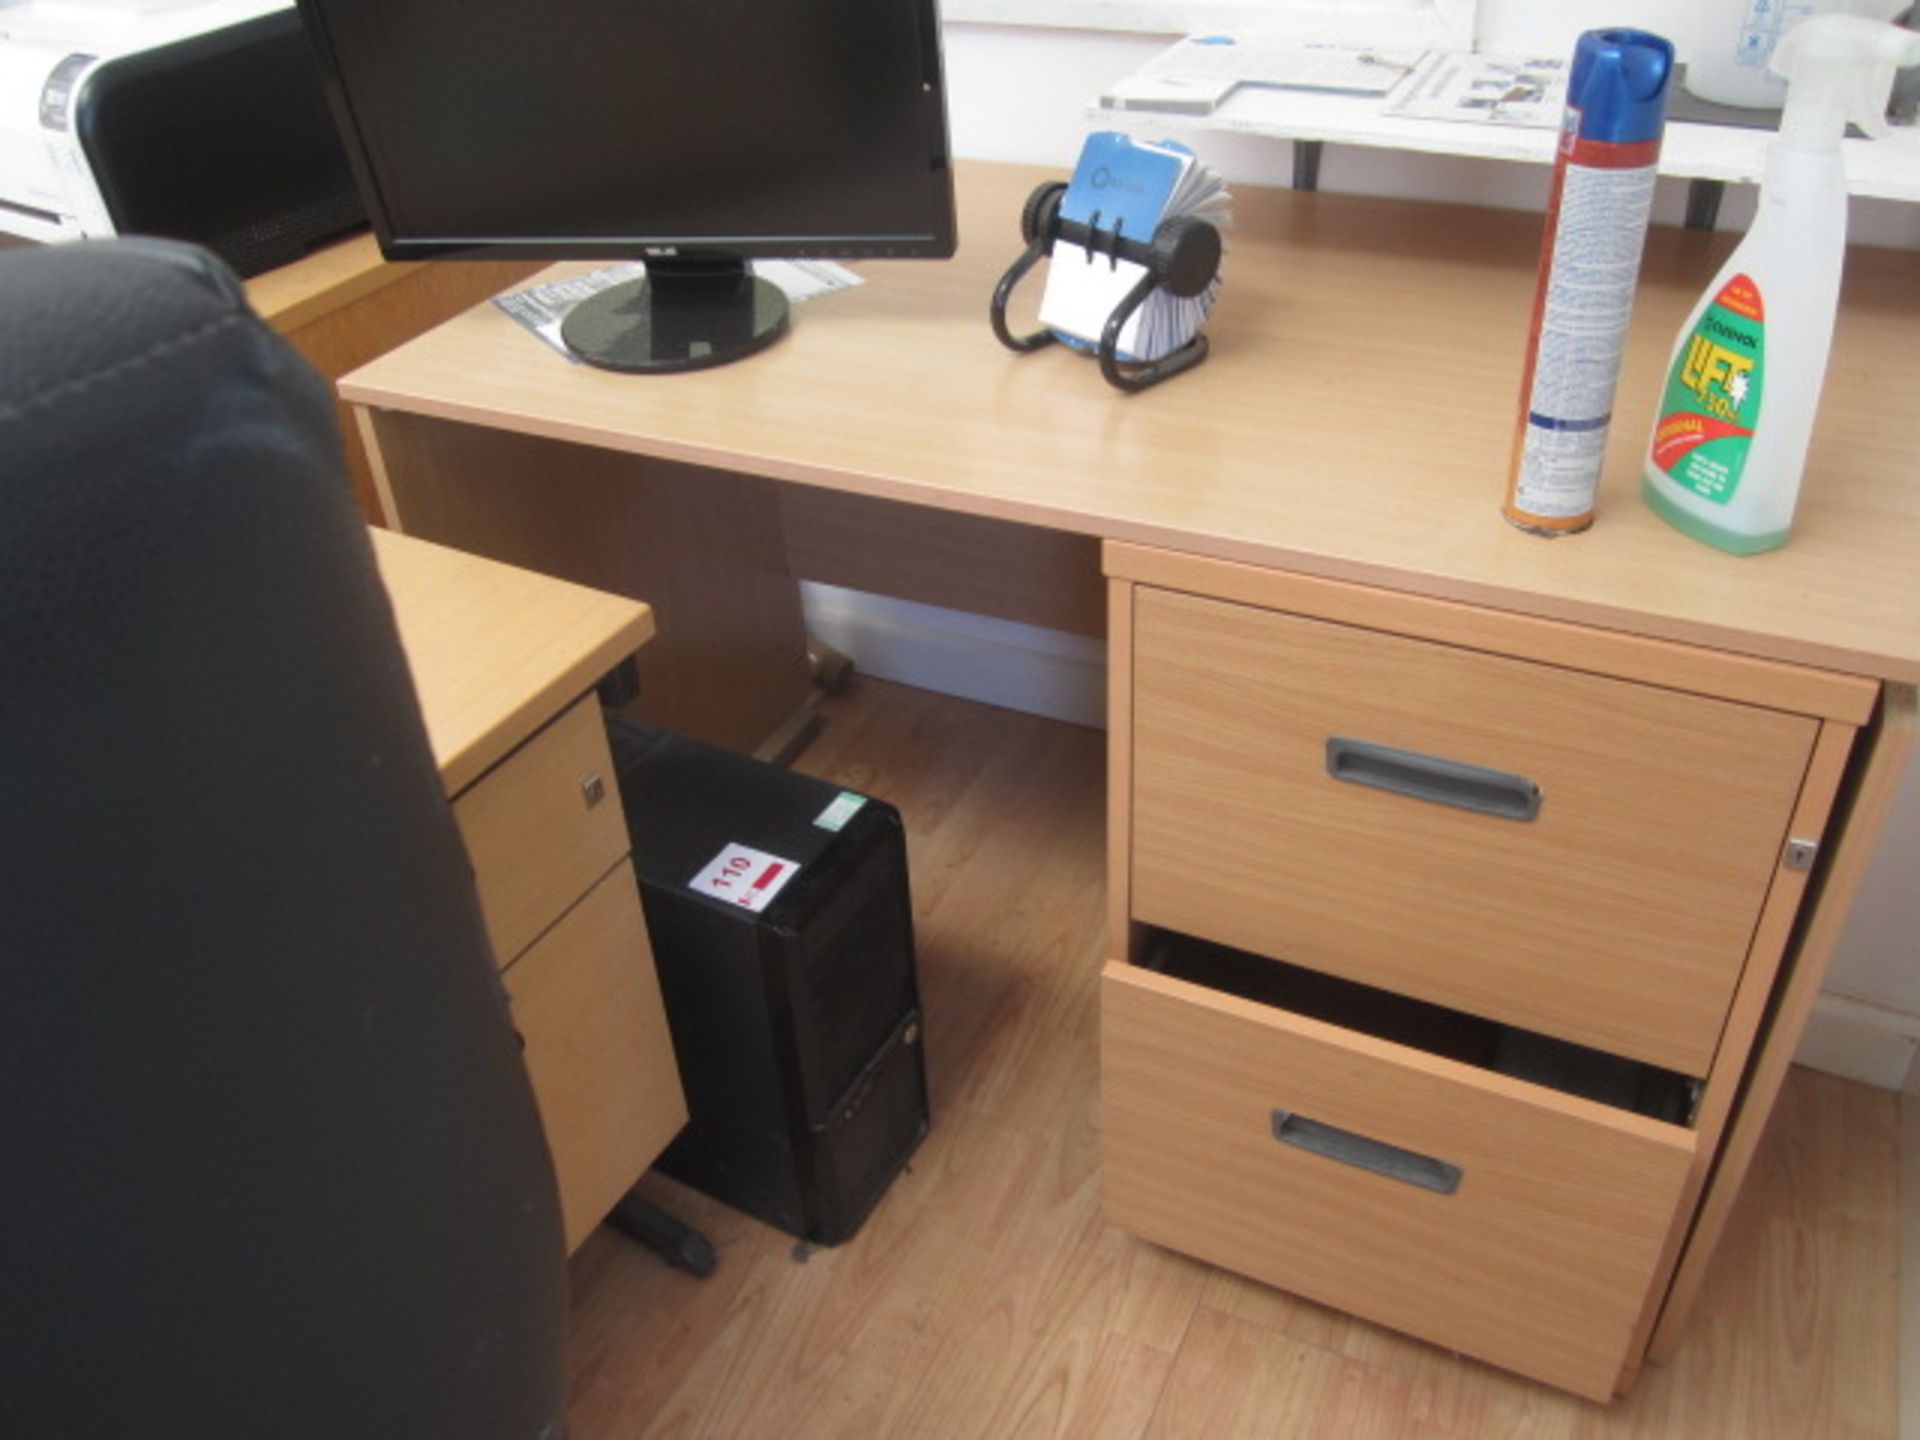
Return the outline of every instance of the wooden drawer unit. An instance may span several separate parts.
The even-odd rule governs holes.
[[[1695,1287],[1727,1206],[1758,1127],[1739,1111],[1769,1019],[1783,1003],[1783,971],[1856,741],[1881,702],[1877,685],[1853,677],[1272,570],[1110,543],[1110,964],[1103,979],[1103,1183],[1108,1216],[1132,1232],[1390,1326],[1600,1400],[1626,1385]],[[1187,952],[1236,957],[1224,970],[1165,962]]]
[[[1691,1131],[1118,962],[1102,978],[1103,1191],[1108,1217],[1132,1232],[1289,1290],[1601,1400],[1612,1394],[1695,1152]]]
[[[598,701],[590,693],[456,798],[453,809],[475,872],[484,917],[497,960],[504,967],[630,849]]]
[[[632,865],[623,858],[554,926],[505,970],[504,979],[561,1187],[563,1217],[569,1253],[594,1228],[685,1123],[687,1116]]]
[[[388,532],[372,535],[442,780],[474,872],[483,920],[511,1007],[556,1170],[568,1249],[579,1244],[685,1122],[686,1111],[629,854],[629,840],[594,685],[652,635],[652,614],[640,603]]]
[[[586,1238],[688,1118],[629,851],[630,845],[598,699],[589,692],[454,798],[453,810],[475,872],[481,910],[508,995],[555,1166],[569,1254]]]
[[[1346,625],[1151,589],[1137,594],[1134,635],[1133,901],[1135,917],[1703,1076],[1718,1043],[1760,907],[1781,855],[1818,724],[1799,716]]]

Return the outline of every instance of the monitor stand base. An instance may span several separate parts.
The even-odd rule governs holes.
[[[562,341],[575,356],[594,366],[628,372],[668,372],[701,369],[741,359],[772,344],[788,329],[789,303],[783,290],[752,274],[743,260],[649,259],[647,277],[625,282],[579,302],[562,323]]]

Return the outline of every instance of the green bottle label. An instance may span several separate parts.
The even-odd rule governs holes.
[[[1765,314],[1760,289],[1747,275],[1734,275],[1703,313],[1675,360],[1667,382],[1651,446],[1651,462],[1683,488],[1713,503],[1725,505],[1736,495],[1749,456],[1754,420],[1759,413],[1763,395]]]

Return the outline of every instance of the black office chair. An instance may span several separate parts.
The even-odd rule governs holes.
[[[0,1429],[13,1436],[281,1440],[551,1440],[564,1432],[565,1273],[554,1179],[526,1076],[364,528],[351,500],[326,387],[250,313],[232,276],[202,252],[157,242],[111,242],[0,253],[0,1014]]]

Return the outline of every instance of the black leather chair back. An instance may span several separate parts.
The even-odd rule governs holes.
[[[325,385],[248,310],[234,278],[205,253],[158,241],[12,249],[0,257],[0,1431],[24,1437],[537,1440],[563,1431],[565,1275],[553,1172],[477,911],[473,882],[433,765],[385,593],[346,479]]]

